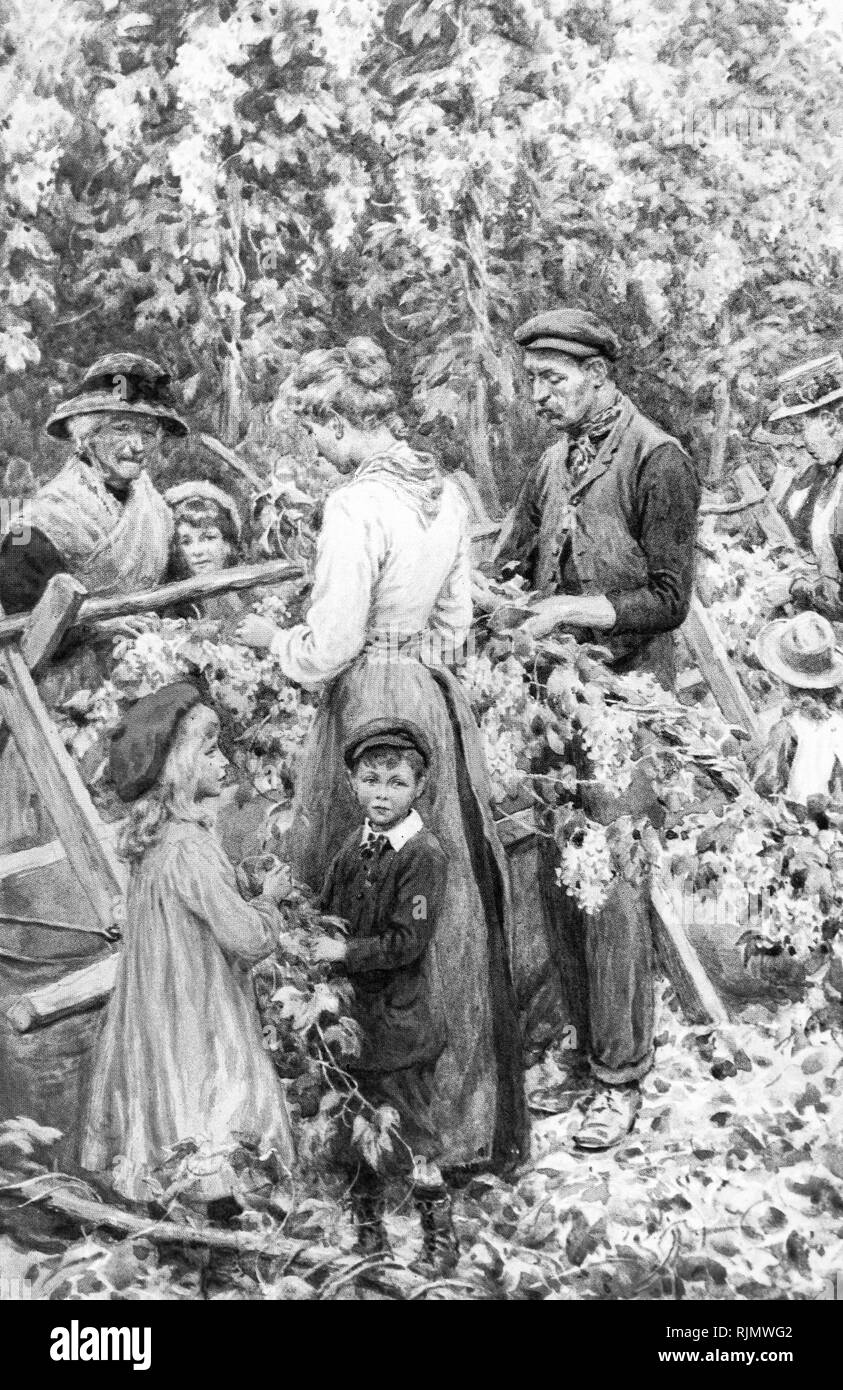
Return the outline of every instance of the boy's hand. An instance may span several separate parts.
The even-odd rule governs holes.
[[[347,954],[347,946],[344,941],[335,939],[328,936],[323,936],[316,939],[312,949],[312,958],[316,963],[338,962],[344,960]]]

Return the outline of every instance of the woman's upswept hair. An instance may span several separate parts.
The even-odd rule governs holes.
[[[198,755],[202,742],[218,719],[215,711],[205,704],[194,705],[180,720],[173,743],[160,776],[150,792],[133,804],[121,840],[121,855],[131,862],[139,860],[160,838],[167,823],[172,820],[190,821],[209,828],[213,823],[213,810],[194,800],[196,790]]]
[[[344,346],[310,351],[304,355],[282,388],[282,399],[287,406],[298,413],[324,422],[336,415],[358,429],[386,425],[395,436],[400,438],[406,435],[406,427],[397,410],[397,399],[393,388],[391,367],[384,351],[369,337],[354,337]]]

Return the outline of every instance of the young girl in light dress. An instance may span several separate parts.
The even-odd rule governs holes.
[[[247,904],[238,891],[234,871],[213,833],[213,808],[222,788],[227,761],[218,746],[219,719],[191,683],[172,684],[136,702],[111,741],[110,770],[120,796],[132,806],[123,842],[130,869],[123,947],[115,986],[93,1060],[91,1088],[81,1147],[82,1166],[93,1171],[110,1170],[114,1188],[133,1200],[148,1200],[157,1194],[152,1175],[181,1141],[199,1140],[203,1153],[244,1141],[264,1154],[273,1150],[287,1169],[295,1160],[292,1133],[281,1084],[263,1045],[249,968],[273,952],[282,925],[276,901],[284,892],[283,870],[267,877],[261,897]],[[232,1197],[238,1183],[224,1161],[198,1173],[190,1195],[201,1203]]]

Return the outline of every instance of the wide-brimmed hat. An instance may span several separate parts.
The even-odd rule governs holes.
[[[817,358],[788,370],[777,377],[778,395],[778,404],[769,417],[769,423],[819,410],[843,399],[843,357],[839,351],[824,356]]]
[[[756,655],[766,670],[793,686],[806,689],[827,689],[843,684],[843,653],[837,648],[834,630],[828,620],[816,613],[808,611],[787,619],[774,620],[766,625],[757,636],[755,644]]]
[[[229,517],[238,541],[242,532],[242,520],[235,501],[219,487],[207,480],[188,480],[172,486],[164,492],[164,499],[176,515],[183,504],[198,500],[212,502]]]
[[[118,352],[104,355],[88,368],[76,389],[56,407],[46,424],[46,432],[56,439],[68,438],[67,420],[81,415],[114,413],[142,415],[156,420],[171,434],[183,436],[189,433],[188,426],[178,413],[168,391],[171,379],[169,372],[153,360],[134,353]]]

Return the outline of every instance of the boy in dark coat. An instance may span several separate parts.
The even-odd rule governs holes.
[[[412,1164],[414,1192],[422,1223],[424,1246],[420,1265],[425,1271],[446,1272],[455,1266],[458,1254],[449,1195],[436,1162],[437,1138],[431,1115],[434,1066],[446,1043],[430,978],[430,949],[445,886],[448,860],[438,840],[425,826],[415,806],[425,789],[432,751],[423,732],[409,721],[375,719],[357,729],[343,751],[350,781],[366,822],[351,833],[329,868],[321,899],[322,909],[349,922],[348,940],[318,939],[314,958],[337,963],[352,979],[355,992],[354,1012],[362,1031],[362,1051],[352,1070],[363,1100],[373,1107],[392,1106],[401,1118],[395,1150],[405,1170]],[[342,1161],[353,1169],[351,1196],[362,1251],[388,1251],[383,1221],[385,1206],[385,1175],[346,1145]]]

